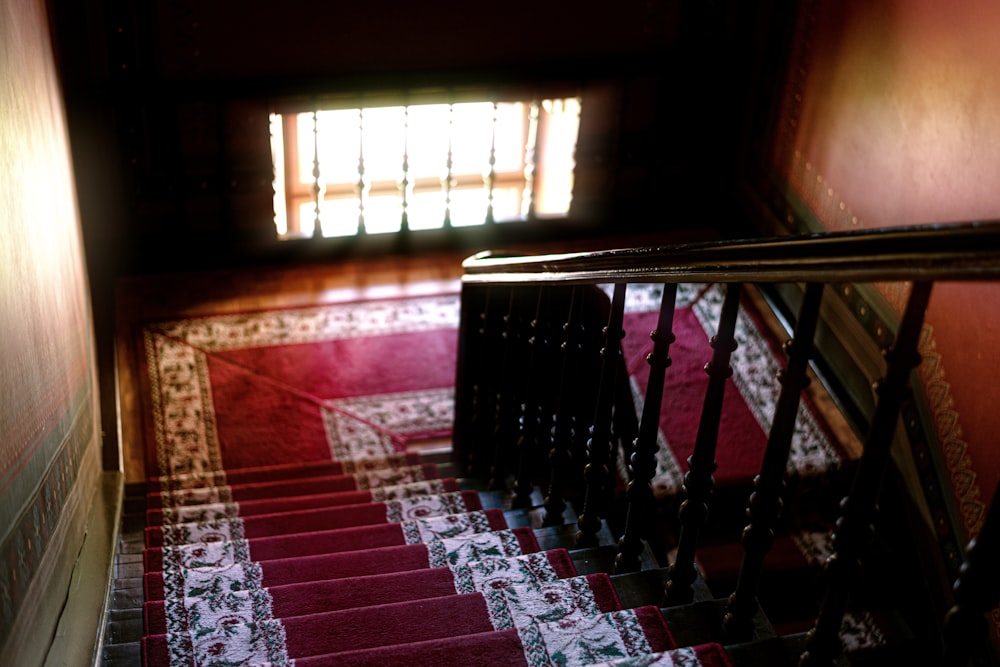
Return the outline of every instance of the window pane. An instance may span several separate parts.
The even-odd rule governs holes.
[[[358,163],[360,139],[358,109],[319,112],[319,141],[321,180],[326,183],[348,183],[353,184],[358,181]],[[299,114],[300,140],[304,128],[309,128],[310,135],[312,125],[311,114]],[[303,178],[303,182],[313,183],[311,173],[313,149],[310,142],[308,149],[308,178]]]
[[[299,205],[299,231],[301,236],[310,236],[313,234],[315,217],[314,204],[310,202],[311,203]]]
[[[527,105],[519,103],[507,103],[498,105],[498,111],[496,129],[496,142],[495,171],[522,171],[524,164],[524,156],[526,137],[526,121]]]
[[[453,164],[452,173],[467,174],[483,173],[488,170],[491,142],[491,135],[493,120],[493,105],[489,103],[454,104],[452,130]]]
[[[464,189],[451,192],[451,217],[453,226],[460,227],[483,224],[486,218],[488,200],[485,188],[478,189]]]
[[[404,149],[404,107],[384,107],[364,110],[362,118],[363,126],[362,137],[364,164],[364,179],[367,185],[377,181],[401,181]]]
[[[358,228],[359,213],[358,200],[354,198],[340,198],[336,199],[328,199],[323,202],[323,233],[324,237],[343,236],[352,236],[357,234]]]
[[[402,213],[401,198],[397,195],[382,195],[369,197],[365,201],[364,218],[367,233],[381,233],[396,232],[400,230]]]
[[[578,99],[544,100],[541,112],[545,126],[545,131],[540,140],[539,153],[539,175],[534,208],[537,215],[555,215],[568,213],[572,199],[573,175],[575,165],[574,154],[579,128],[580,105]]]
[[[416,178],[444,178],[447,171],[449,120],[447,104],[413,106],[409,108],[408,154],[409,160],[409,176],[411,181]]]
[[[494,189],[494,197],[493,201],[494,217],[495,221],[509,221],[523,218],[525,214],[522,210],[522,188],[518,187],[500,187]]]
[[[435,229],[443,227],[445,205],[443,191],[413,193],[408,199],[408,223],[412,230]]]

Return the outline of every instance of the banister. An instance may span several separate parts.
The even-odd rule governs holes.
[[[758,581],[783,499],[789,449],[819,318],[822,292],[831,283],[907,281],[914,285],[889,357],[886,380],[877,391],[877,407],[856,472],[856,479],[834,536],[835,555],[828,560],[827,570],[834,576],[817,623],[809,637],[802,664],[835,664],[842,647],[839,635],[850,591],[849,587],[870,547],[864,531],[870,531],[881,482],[887,467],[902,398],[907,394],[911,371],[920,362],[917,345],[931,287],[935,281],[1000,281],[1000,224],[998,220],[816,234],[532,256],[487,251],[464,260],[463,295],[531,286],[552,286],[544,291],[575,292],[585,285],[615,284],[614,302],[622,302],[627,283],[726,283],[728,291],[742,283],[803,283],[807,284],[778,404],[773,414],[764,461],[749,504],[750,524],[744,532],[744,555],[735,593],[726,609],[726,623],[719,619],[730,641],[744,641],[759,629]],[[602,512],[592,510],[608,468],[608,448],[591,446],[589,452],[556,445],[583,432],[579,411],[563,416],[562,393],[573,382],[564,370],[578,367],[571,356],[574,310],[572,296],[566,323],[560,375],[551,417],[550,484],[545,500],[546,527],[562,520],[566,506],[560,476],[565,475],[573,456],[590,464],[584,509],[577,521],[593,536]],[[705,516],[715,463],[712,452],[690,459],[683,492],[687,501],[700,503],[683,522],[669,587],[685,593],[667,595],[673,603],[693,598],[695,535]],[[623,572],[635,568],[637,547],[643,539],[629,505],[617,560]],[[625,496],[629,503],[643,503],[649,476],[642,468],[648,444],[632,453],[640,463],[632,468]],[[602,442],[607,439],[607,406],[602,405],[591,425]],[[717,430],[720,419],[711,399],[702,403],[702,419]],[[655,381],[646,386],[643,408],[663,402]],[[605,329],[615,337],[621,329],[621,304],[617,303],[617,318]],[[610,450],[626,457],[630,440],[620,439]],[[709,438],[709,427],[699,428],[698,439]],[[587,397],[590,403],[602,404],[604,396]],[[595,544],[593,537],[579,544]],[[652,416],[648,424],[660,425]]]
[[[506,256],[487,251],[468,258],[463,264],[465,283],[549,283],[680,282],[860,282],[883,281],[991,280],[1000,278],[1000,221],[990,221],[879,229],[653,247],[519,257]]]

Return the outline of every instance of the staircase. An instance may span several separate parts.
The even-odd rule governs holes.
[[[891,478],[888,450],[915,357],[916,338],[932,280],[993,276],[998,258],[968,248],[1000,247],[994,227],[967,226],[941,233],[874,234],[536,258],[477,257],[468,261],[463,289],[454,446],[451,455],[297,464],[158,478],[129,494],[105,649],[106,664],[241,664],[362,665],[366,664],[781,665],[923,663],[935,642],[921,637],[904,604],[895,594],[890,546],[867,532],[884,479]],[[824,601],[784,595],[820,620],[772,619],[767,601],[782,598],[781,586],[821,590],[818,574],[767,568],[768,556],[816,493],[785,475],[826,283],[919,277],[897,333],[862,456],[849,466],[852,477],[814,506],[826,510],[842,492],[848,497],[826,565]],[[715,485],[716,453],[721,438],[720,417],[742,284],[788,281],[805,283],[761,468],[749,487]],[[718,282],[728,286],[710,358],[697,440],[676,506],[652,493],[664,374],[668,372],[678,282]],[[625,285],[644,281],[664,283],[647,387],[638,410],[621,365]],[[745,506],[749,520],[731,579],[705,575],[702,552],[733,550],[719,542]],[[891,640],[843,651],[842,630],[874,613]],[[974,617],[996,603],[998,586],[988,579],[988,594],[964,600]],[[609,297],[594,284],[614,284]],[[996,547],[984,530],[985,551]]]

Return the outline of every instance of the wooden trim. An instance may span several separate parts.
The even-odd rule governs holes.
[[[71,618],[69,600],[83,583],[77,564],[82,549],[86,550],[102,539],[89,534],[95,506],[103,499],[98,490],[100,471],[100,447],[91,441],[80,464],[77,482],[67,498],[50,542],[30,584],[7,641],[0,649],[0,665],[39,665],[59,654],[62,659],[52,663],[68,665],[93,665],[99,656],[93,652],[98,650],[93,641],[104,628],[104,589],[110,585],[109,571],[101,567],[100,577],[93,584],[103,592],[92,597],[87,614]],[[72,646],[56,647],[67,626],[79,624],[80,634],[89,637]],[[117,518],[119,508],[113,508],[113,516]],[[115,551],[113,542],[110,546],[110,555]]]
[[[46,665],[97,665],[102,663],[107,615],[114,581],[115,553],[119,536],[124,494],[123,473],[116,471],[102,473],[87,519],[86,538],[72,573],[68,598],[46,658]]]
[[[533,257],[500,257],[485,251],[464,261],[465,282],[488,283],[520,283],[699,282],[703,281],[781,283],[821,282],[826,283],[924,280],[976,281],[1000,279],[1000,221],[908,227],[648,248],[633,248],[592,253],[574,253]]]

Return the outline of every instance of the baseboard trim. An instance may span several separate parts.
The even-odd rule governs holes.
[[[120,522],[124,498],[124,475],[119,471],[102,472],[87,519],[86,535],[71,576],[67,599],[45,661],[46,667],[99,666],[102,662],[104,635],[114,577],[115,553],[120,531]]]

